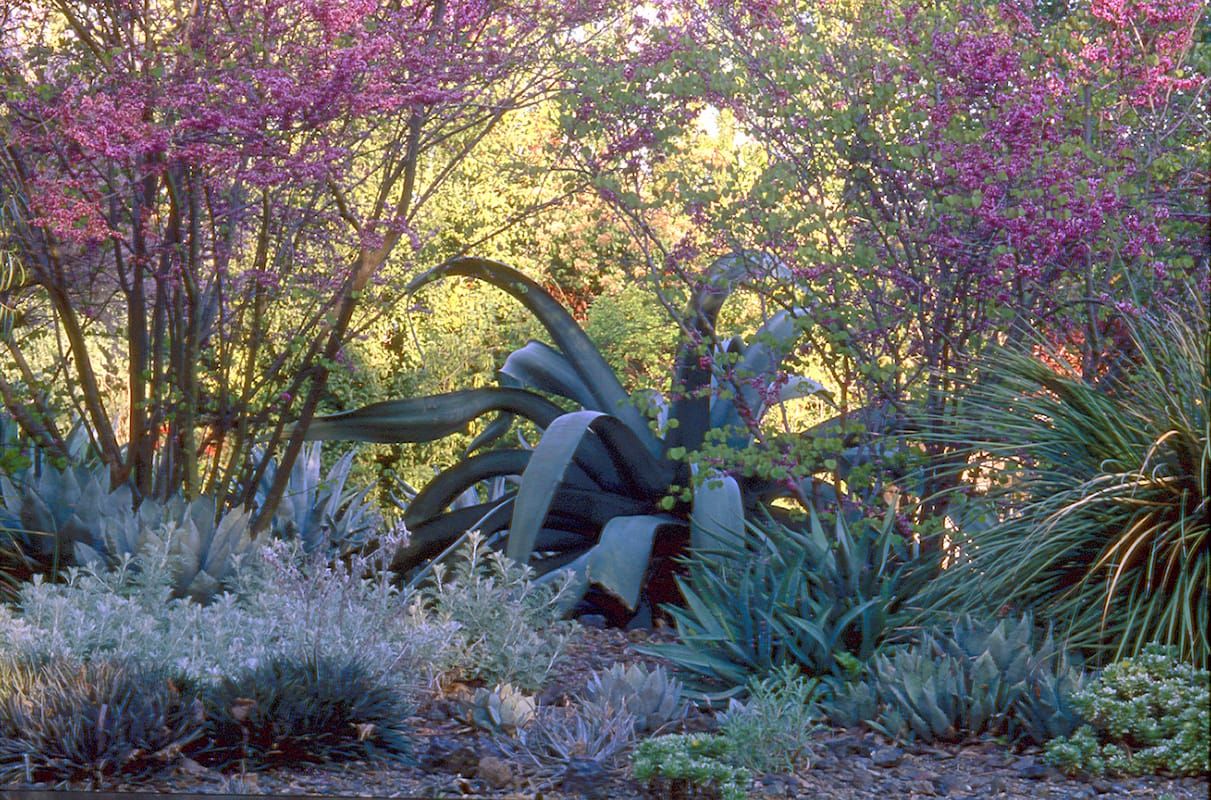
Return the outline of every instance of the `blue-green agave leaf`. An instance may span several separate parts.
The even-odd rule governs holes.
[[[659,455],[662,446],[649,429],[646,419],[630,402],[627,393],[597,348],[562,305],[538,284],[518,271],[502,263],[480,258],[460,257],[448,261],[416,277],[407,288],[407,293],[412,294],[424,285],[451,275],[477,278],[504,290],[523,304],[542,324],[595,400],[594,407],[614,415],[626,424],[650,454]]]
[[[305,438],[309,440],[352,440],[377,443],[426,442],[437,440],[463,429],[473,420],[491,411],[506,411],[525,417],[543,429],[565,411],[539,395],[521,389],[503,388],[480,388],[424,397],[379,402],[351,411],[318,417],[308,427]]]

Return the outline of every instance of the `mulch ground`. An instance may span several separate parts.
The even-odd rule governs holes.
[[[220,775],[187,760],[168,766],[162,773],[138,782],[64,786],[22,785],[3,789],[58,789],[148,793],[420,798],[549,798],[553,800],[626,800],[659,797],[631,779],[625,762],[606,769],[589,761],[575,761],[560,769],[543,771],[503,759],[488,737],[465,724],[463,703],[452,697],[427,703],[410,722],[417,735],[416,764],[407,766],[355,763],[333,766],[301,766],[239,776]],[[817,733],[811,765],[797,774],[761,776],[754,790],[755,797],[866,800],[949,798],[956,800],[1111,800],[1115,798],[1154,798],[1158,800],[1205,800],[1208,796],[1208,779],[1150,777],[1078,780],[1069,778],[1045,764],[1037,750],[1011,752],[996,742],[973,742],[964,746],[903,748],[865,731],[826,729]],[[634,651],[634,644],[667,634],[585,628],[538,699],[543,703],[559,703],[583,686],[591,672],[618,662],[655,661]],[[707,727],[710,718],[690,716],[689,726]]]

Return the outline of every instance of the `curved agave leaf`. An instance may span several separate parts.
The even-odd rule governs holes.
[[[451,392],[427,397],[388,401],[371,404],[355,410],[316,418],[308,428],[305,438],[309,440],[328,440],[341,439],[380,443],[427,442],[436,440],[463,429],[471,421],[491,411],[507,411],[523,417],[544,428],[565,412],[553,403],[529,391],[510,388],[483,388]]]
[[[670,527],[684,528],[685,523],[677,518],[663,515],[620,516],[610,520],[602,530],[598,542],[586,552],[566,567],[580,577],[581,597],[589,582],[595,583],[615,595],[632,611],[637,609],[644,580],[649,564],[654,543],[662,528]]]
[[[629,427],[616,418],[594,411],[581,411],[564,415],[549,426],[535,449],[523,475],[511,523],[506,553],[512,559],[521,563],[528,562],[538,532],[552,507],[558,489],[577,454],[591,435],[595,434],[609,456],[639,496],[652,496],[666,489],[672,476],[667,463],[657,461],[648,454]]]
[[[694,491],[691,515],[691,547],[695,549],[720,550],[730,552],[740,550],[745,540],[745,523],[744,504],[739,484],[733,477],[717,473],[708,477]]]
[[[506,359],[499,372],[513,379],[518,387],[533,389],[558,395],[573,400],[585,409],[609,412],[611,410],[599,407],[592,391],[561,352],[540,341],[530,340],[522,347],[512,352]]]
[[[434,517],[441,513],[465,491],[481,481],[503,475],[521,475],[532,453],[519,449],[491,451],[475,455],[436,475],[409,503],[404,516],[405,525],[410,526]]]
[[[644,417],[630,402],[627,393],[596,347],[567,311],[539,285],[516,270],[502,263],[480,258],[460,257],[448,261],[416,277],[407,288],[407,293],[412,294],[424,285],[451,275],[458,275],[483,280],[507,292],[526,306],[546,329],[595,400],[594,407],[607,411],[623,421],[650,454],[657,455],[661,452],[660,443],[651,432]]]
[[[674,385],[681,394],[674,402],[670,413],[678,422],[678,427],[671,430],[666,438],[665,452],[677,447],[691,451],[699,449],[710,426],[711,388],[712,371],[702,364],[694,341],[688,341],[679,348],[676,360]],[[784,268],[775,258],[758,251],[739,251],[717,259],[708,269],[705,279],[692,295],[686,315],[698,341],[709,343],[714,335],[716,320],[725,300],[744,278],[760,271],[776,273]]]
[[[443,513],[409,527],[409,538],[407,544],[399,549],[393,558],[391,568],[395,572],[402,573],[438,555],[469,530],[479,530],[485,537],[508,526],[516,493],[511,493],[499,500],[462,508]]]

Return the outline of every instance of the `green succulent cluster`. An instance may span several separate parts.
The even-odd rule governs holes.
[[[661,666],[650,669],[642,664],[633,664],[628,667],[615,663],[608,670],[593,672],[584,691],[584,702],[630,713],[634,718],[635,730],[639,733],[654,731],[673,721],[684,717],[688,707],[682,698],[682,685]]]
[[[1040,640],[1030,615],[1018,619],[1004,618],[993,624],[961,617],[948,632],[923,632],[915,643],[898,646],[871,659],[863,679],[839,689],[826,705],[830,718],[842,725],[868,724],[893,738],[932,741],[957,741],[974,734],[1005,735],[1039,744],[1074,731],[1082,718],[1068,697],[1083,686],[1084,677],[1049,633]]]
[[[648,646],[643,650],[668,659],[684,674],[691,688],[714,698],[740,693],[752,676],[765,677],[782,664],[793,664],[809,675],[845,677],[855,662],[862,663],[872,657],[897,627],[902,603],[914,594],[926,570],[910,563],[903,539],[896,533],[894,514],[888,513],[882,520],[854,519],[839,514],[829,526],[812,510],[807,531],[800,531],[772,522],[750,524],[747,536],[715,536],[686,561],[688,574],[677,579],[685,605],[667,607],[679,635],[679,642]]]
[[[109,468],[74,465],[60,468],[44,463],[13,477],[0,477],[0,532],[11,554],[5,570],[20,577],[57,573],[62,567],[98,563],[115,568],[126,556],[136,556],[148,548],[169,547],[176,565],[175,595],[207,604],[231,583],[236,558],[253,550],[250,532],[251,514],[243,509],[221,510],[210,495],[189,502],[179,495],[163,501],[147,497],[137,504],[129,484],[110,489]],[[270,525],[278,537],[299,540],[308,554],[320,548],[334,555],[344,554],[366,543],[382,521],[366,498],[369,487],[358,490],[345,489],[353,455],[350,451],[321,479],[319,445],[308,445],[295,464],[283,501]],[[268,487],[264,480],[256,497],[259,503]],[[265,481],[273,481],[272,462]]]
[[[1072,704],[1088,722],[1068,737],[1060,737],[1046,744],[1047,759],[1068,773],[1110,773],[1133,775],[1166,772],[1181,775],[1206,775],[1209,771],[1209,729],[1211,722],[1208,688],[1209,672],[1178,660],[1177,648],[1151,645],[1134,657],[1111,663],[1094,681],[1073,695]]]
[[[196,745],[205,736],[204,715],[196,695],[186,688],[188,683],[163,671],[132,667],[121,661],[100,659],[84,663],[56,658],[48,662],[25,662],[4,664],[0,690],[0,783],[87,781],[96,785],[114,775],[140,776],[161,768],[186,748]]]
[[[718,798],[722,800],[746,800],[753,775],[748,769],[732,763],[734,756],[732,742],[723,736],[700,734],[674,734],[647,739],[638,743],[632,755],[632,767],[635,778],[654,787],[663,796]]]
[[[493,689],[481,688],[476,690],[471,701],[468,715],[472,724],[481,729],[497,735],[512,735],[535,719],[536,705],[534,698],[508,683],[498,685]]]

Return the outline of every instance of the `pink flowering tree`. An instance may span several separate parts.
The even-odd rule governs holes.
[[[869,424],[894,418],[937,428],[953,413],[954,387],[969,378],[972,360],[990,342],[1041,330],[1073,346],[1084,373],[1096,374],[1111,343],[1108,311],[1161,301],[1183,282],[1208,288],[1206,225],[1208,58],[1204,4],[1190,0],[1096,0],[1069,11],[1013,1],[952,4],[684,0],[635,19],[630,53],[582,75],[582,95],[565,116],[571,134],[596,145],[583,151],[578,168],[595,175],[602,197],[633,223],[656,271],[695,281],[695,269],[718,250],[752,246],[775,254],[791,268],[796,280],[761,287],[774,306],[805,308],[800,354],[823,362],[841,414],[840,431],[851,417]],[[659,202],[652,177],[682,144],[689,128],[710,106],[732,113],[749,138],[760,143],[766,156],[757,180],[739,185],[728,171],[682,172],[669,181],[694,225],[674,240],[663,238],[646,222]],[[814,470],[821,460],[785,449],[805,446],[793,437],[783,441],[783,455]],[[913,494],[932,496],[940,487],[937,471],[912,485]],[[943,465],[946,448],[933,439],[929,464]],[[721,363],[714,367],[724,382],[742,380]],[[836,448],[842,441],[830,435],[817,443]]]
[[[605,7],[596,1],[505,3],[476,0],[203,0],[193,3],[14,0],[0,8],[0,122],[6,145],[0,156],[1,244],[20,264],[0,286],[0,301],[18,312],[17,325],[5,339],[0,398],[31,438],[49,451],[63,453],[62,413],[40,388],[45,380],[29,352],[40,348],[58,354],[49,371],[69,385],[69,404],[84,418],[115,483],[130,480],[142,495],[220,491],[231,502],[247,502],[267,462],[249,457],[255,444],[285,460],[266,504],[276,505],[302,440],[367,298],[376,294],[388,263],[405,270],[420,243],[419,216],[456,167],[507,114],[558,92],[565,58]],[[116,394],[106,382],[104,359],[123,364]]]

